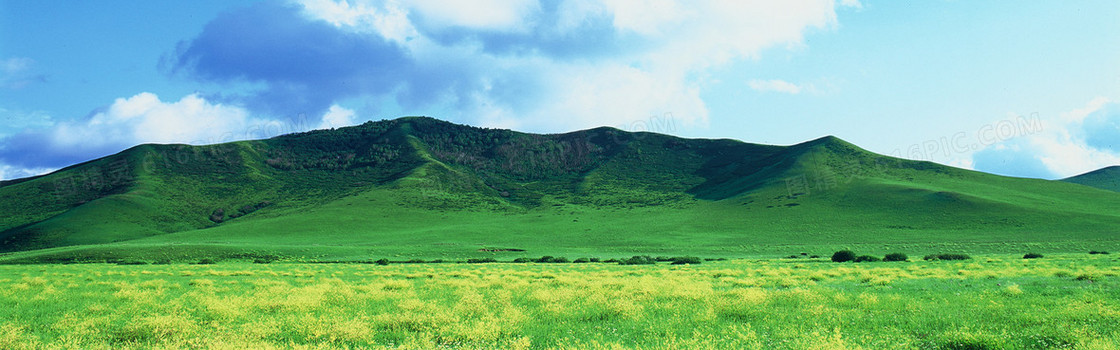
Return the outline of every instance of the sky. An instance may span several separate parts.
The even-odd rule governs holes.
[[[32,176],[111,154],[142,143],[213,144],[423,114],[456,123],[540,133],[559,133],[603,126],[697,138],[729,138],[754,143],[790,145],[832,134],[873,152],[1010,176],[1058,179],[1120,163],[1120,1],[965,1],[787,0],[783,1],[645,0],[383,0],[299,0],[285,1],[195,0],[101,2],[41,0],[0,0],[0,180]]]

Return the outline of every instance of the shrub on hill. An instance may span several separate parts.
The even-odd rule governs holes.
[[[1045,257],[1041,254],[1037,253],[1028,253],[1023,256],[1023,259],[1034,259],[1041,258]]]
[[[517,258],[512,261],[512,262],[517,263],[528,263],[533,262],[533,259],[527,258],[528,257],[524,257],[520,258]]]
[[[587,263],[591,262],[589,258],[578,258],[574,260],[573,263]]]
[[[388,259],[384,258],[374,261],[375,264],[380,265],[389,265],[390,261]]]
[[[205,265],[214,264],[216,263],[215,259],[209,258],[202,258],[196,263],[200,265]]]
[[[540,263],[568,263],[571,261],[564,257],[543,256],[533,260],[533,262]]]
[[[488,263],[495,263],[498,261],[494,258],[468,258],[466,262],[471,264]]]
[[[850,250],[842,250],[834,253],[830,259],[834,262],[846,262],[854,260],[856,256],[854,252]]]
[[[1109,252],[1105,251],[1097,251],[1093,250],[1095,251],[1090,251],[1089,254],[1095,254],[1093,255],[1102,254],[1109,254]]]
[[[649,256],[642,255],[644,256],[634,256],[630,258],[619,261],[619,265],[647,265],[656,264],[656,259]]]
[[[968,255],[964,254],[952,254],[942,253],[940,254],[933,254],[925,256],[923,259],[928,261],[939,260],[968,260],[972,258]]]
[[[702,261],[699,257],[684,256],[680,257],[675,257],[670,260],[672,265],[695,264],[701,264]]]
[[[853,259],[854,262],[877,262],[881,260],[877,257],[868,255],[860,255],[862,256],[858,256]]]
[[[890,253],[886,255],[885,255],[883,259],[883,261],[892,262],[903,262],[908,261],[908,257],[906,254],[902,253]]]

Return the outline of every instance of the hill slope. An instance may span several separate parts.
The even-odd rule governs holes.
[[[1010,178],[874,154],[831,136],[787,147],[750,144],[731,140],[684,139],[652,133],[629,133],[607,127],[558,135],[538,135],[457,125],[428,118],[413,117],[253,141],[207,146],[145,145],[37,178],[3,183],[0,192],[0,246],[8,261],[74,261],[124,258],[186,260],[201,256],[244,257],[265,254],[308,260],[350,260],[488,256],[675,254],[738,256],[809,251],[820,253],[839,247],[921,250],[1017,251],[1033,245],[1052,250],[1117,247],[1120,195],[1064,182]]]
[[[1116,192],[1120,192],[1120,166],[1111,166],[1094,171],[1064,179],[1061,181],[1080,184]]]

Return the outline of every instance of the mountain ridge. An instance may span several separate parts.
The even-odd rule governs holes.
[[[780,236],[792,245],[797,235],[809,235],[805,242],[819,245],[975,241],[978,236],[1000,237],[1011,242],[1060,241],[1083,236],[1112,242],[1120,217],[1100,206],[1120,205],[1120,198],[1070,183],[1008,178],[935,164],[876,155],[831,135],[789,146],[760,145],[725,139],[687,139],[655,133],[633,133],[606,127],[559,134],[533,134],[460,125],[425,117],[407,117],[344,128],[304,132],[267,139],[204,146],[140,145],[113,155],[0,187],[0,211],[10,214],[0,220],[0,251],[11,253],[60,250],[98,256],[159,255],[180,246],[205,246],[204,251],[259,249],[291,252],[328,243],[338,248],[325,255],[350,257],[398,248],[417,256],[469,256],[478,250],[463,248],[472,240],[487,246],[529,246],[548,243],[546,251],[642,251],[670,249],[730,254],[764,250]],[[1068,237],[1044,218],[1064,217],[1085,222],[1085,231]],[[658,216],[663,221],[634,221],[635,212]],[[140,246],[133,251],[110,247]]]
[[[1116,165],[1102,168],[1082,174],[1063,179],[1061,181],[1080,184],[1088,186],[1116,192],[1120,192],[1120,165]]]

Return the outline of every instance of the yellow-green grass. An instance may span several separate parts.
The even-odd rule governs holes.
[[[0,266],[0,349],[232,348],[363,349],[499,348],[504,349],[906,349],[1020,349],[1027,348],[1114,349],[1120,346],[1120,267],[1111,256],[1081,254],[1025,260],[1017,256],[983,256],[960,262],[833,263],[822,260],[738,260],[689,265],[624,266],[609,264],[421,264],[384,266],[351,264],[249,264],[120,266],[99,264]]]

